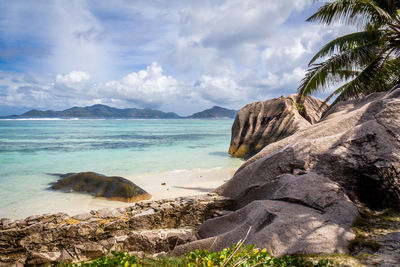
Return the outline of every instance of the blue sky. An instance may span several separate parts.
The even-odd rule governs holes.
[[[308,0],[203,0],[168,0],[114,0],[78,1],[72,0],[46,1],[38,0],[14,1],[0,1],[0,115],[17,114],[34,108],[60,110],[74,106],[83,106],[101,103],[116,107],[149,107],[185,115],[216,105],[237,109],[248,103],[294,93],[304,75],[309,59],[325,42],[349,30],[342,26],[330,27],[305,22],[306,18],[318,9],[321,3]]]

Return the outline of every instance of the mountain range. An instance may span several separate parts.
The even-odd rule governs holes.
[[[155,118],[168,119],[191,118],[235,118],[237,111],[223,108],[218,106],[215,106],[209,109],[199,112],[187,117],[182,117],[175,113],[171,112],[166,113],[161,111],[147,108],[145,109],[130,108],[120,109],[100,104],[84,107],[74,107],[61,111],[45,110],[47,111],[35,110],[31,110],[20,115],[15,115],[0,117],[1,118],[74,118]]]

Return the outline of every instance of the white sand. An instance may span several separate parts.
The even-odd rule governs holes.
[[[174,198],[182,196],[190,196],[204,194],[210,192],[215,189],[233,176],[235,170],[231,168],[214,168],[212,169],[204,169],[178,170],[165,172],[151,173],[140,175],[135,175],[124,177],[129,179],[152,195],[154,200],[166,198]],[[98,209],[118,207],[126,207],[133,204],[129,203],[94,198],[88,194],[69,193],[65,193],[53,191],[47,191],[43,193],[47,195],[44,201],[32,201],[26,200],[26,204],[21,206],[17,209],[10,209],[7,207],[2,207],[2,209],[9,219],[22,219],[28,216],[32,215],[63,212],[72,215],[83,213]]]
[[[189,196],[203,194],[213,191],[215,189],[233,176],[235,170],[221,168],[208,169],[180,170],[158,173],[150,173],[145,175],[126,177],[152,195],[154,199],[173,198],[183,196]],[[161,184],[165,182],[165,185]]]

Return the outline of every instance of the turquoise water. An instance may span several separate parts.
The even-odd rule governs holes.
[[[88,171],[93,171],[108,175],[135,177],[142,174],[184,170],[226,168],[235,169],[240,165],[241,161],[231,158],[227,153],[229,145],[232,120],[100,120],[91,120],[0,120],[0,217],[19,217],[40,212],[54,211],[54,208],[46,211],[46,206],[53,201],[53,197],[59,201],[60,195],[65,193],[57,193],[47,190],[49,183],[54,182],[57,178],[48,174]]]

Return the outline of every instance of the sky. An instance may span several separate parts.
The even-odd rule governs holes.
[[[248,103],[295,93],[312,57],[325,43],[349,30],[343,26],[325,26],[304,21],[324,3],[307,0],[167,0],[98,0],[94,1],[74,0],[14,0],[0,2],[0,115],[20,114],[30,109],[61,110],[75,106],[87,106],[95,104],[103,104],[120,108],[150,108],[187,115],[218,105],[226,108],[239,109]]]

